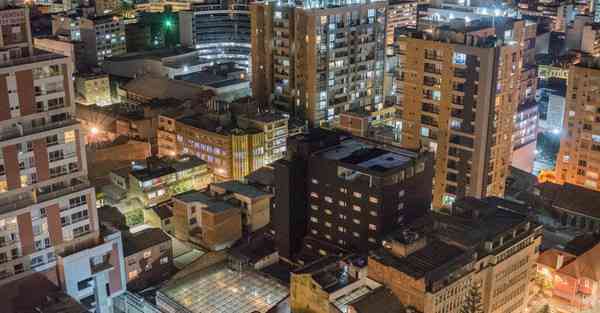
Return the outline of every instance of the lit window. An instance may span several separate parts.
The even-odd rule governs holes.
[[[361,198],[362,196],[362,194],[358,192],[353,192],[353,196],[357,198]]]
[[[372,224],[368,224],[370,225],[368,226],[370,230],[376,230],[376,228],[377,230],[376,225]]]
[[[346,202],[342,201],[339,201],[339,205],[343,207],[346,207],[347,206]]]
[[[353,236],[358,238],[359,237],[360,237],[359,233],[355,232],[353,232]]]
[[[128,280],[132,280],[136,278],[138,275],[138,271],[136,270],[134,270],[128,273]]]
[[[333,203],[333,199],[331,197],[327,196],[324,197],[324,198],[326,202],[331,203]]]
[[[369,201],[372,203],[376,203],[375,204],[379,203],[379,199],[375,197],[369,197]]]
[[[376,241],[374,238],[370,237],[368,239],[369,242],[373,243],[377,242]]]
[[[318,219],[315,217],[311,217],[310,220],[315,223],[318,223]]]
[[[349,191],[345,188],[340,188],[340,192],[346,194],[347,194],[347,191]]]
[[[313,184],[318,184],[318,180],[317,180],[313,178],[311,181]]]
[[[377,216],[378,215],[376,211],[370,211],[370,215],[375,216]]]
[[[459,64],[464,65],[466,62],[466,54],[462,53],[454,52],[453,57],[453,63],[455,64]]]
[[[403,197],[405,195],[405,191],[404,190],[400,190],[398,193],[399,198],[400,197]]]
[[[360,224],[360,220],[356,219],[353,219],[353,222],[356,224]]]
[[[341,226],[339,226],[338,229],[339,232],[341,232],[345,233],[346,232],[346,228],[345,228]]]
[[[71,131],[66,131],[64,134],[64,139],[65,143],[70,143],[75,141],[75,131],[73,130],[69,130]]]
[[[331,240],[332,237],[328,234],[326,234],[325,237],[326,239]]]
[[[329,215],[333,214],[332,213],[332,211],[328,209],[325,209],[325,213]]]
[[[329,228],[333,225],[329,222],[325,222],[325,226]]]
[[[319,198],[318,194],[314,192],[311,192],[311,197],[315,198]]]
[[[144,252],[144,256],[142,256],[146,259],[151,257],[151,252],[152,251],[148,250]]]
[[[169,262],[169,258],[167,257],[162,257],[160,260],[160,264],[167,264]]]
[[[357,212],[361,212],[361,208],[359,206],[355,205],[353,205],[353,210]]]
[[[313,204],[312,206],[311,204],[311,209],[316,211],[317,209],[318,211],[318,206]]]
[[[318,231],[314,229],[312,229],[311,232],[313,235],[317,235],[318,233]]]
[[[339,214],[339,218],[342,220],[346,220],[347,216],[346,218],[346,215],[342,214]]]

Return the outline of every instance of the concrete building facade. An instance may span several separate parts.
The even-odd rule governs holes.
[[[411,33],[400,41],[401,54],[397,83],[402,115],[402,146],[414,149],[424,147],[436,153],[433,206],[437,209],[449,206],[456,199],[466,196],[483,197],[493,195],[503,196],[512,152],[512,139],[514,119],[519,102],[520,77],[522,65],[521,45],[523,38],[525,21],[515,21],[510,29],[500,33],[507,37],[493,38],[499,30],[486,24],[439,28],[430,35]]]
[[[278,5],[274,2],[258,3],[251,5],[252,23],[252,88],[255,96],[260,103],[270,103],[277,107],[289,112],[294,116],[308,120],[311,125],[317,126],[338,119],[338,113],[358,108],[369,108],[376,110],[383,106],[383,90],[386,26],[385,22],[386,6],[384,2],[373,1],[362,4],[352,4],[344,2],[339,5],[331,7],[323,3],[306,2],[304,6]]]

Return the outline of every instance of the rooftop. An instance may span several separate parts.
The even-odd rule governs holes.
[[[160,244],[171,241],[171,238],[160,229],[158,228],[148,228],[141,231],[134,233],[129,233],[123,236],[123,246],[124,254],[126,257],[139,252]]]
[[[244,184],[238,181],[227,181],[225,182],[217,183],[210,185],[216,187],[221,188],[229,192],[236,193],[244,196],[250,198],[256,198],[263,197],[271,195],[251,185]]]
[[[219,88],[236,85],[242,83],[249,82],[246,80],[239,79],[217,74],[207,71],[200,71],[176,77],[177,79],[195,84],[200,85],[208,86],[214,88]]]
[[[202,209],[214,213],[221,213],[231,209],[235,209],[239,206],[229,201],[223,201],[218,198],[212,196],[205,191],[190,190],[192,191],[185,192],[175,196],[174,198],[180,201],[187,203],[191,203],[196,202],[204,204],[206,207]]]
[[[351,284],[356,281],[347,271],[341,262],[344,260],[340,257],[335,255],[328,255],[308,264],[301,268],[293,272],[293,274],[298,275],[309,274],[314,281],[319,285],[322,290],[328,293],[332,293]]]
[[[290,119],[289,118],[280,113],[276,112],[260,112],[260,113],[249,115],[244,115],[243,118],[264,123],[270,123],[278,121],[286,120]]]
[[[411,166],[415,160],[419,157],[419,154],[412,151],[401,149],[388,150],[377,147],[375,145],[354,139],[348,139],[342,141],[337,145],[331,147],[318,152],[317,154],[324,159],[335,160],[339,161],[340,163],[353,165],[359,168],[377,173],[382,173]]]
[[[571,184],[566,183],[562,185],[546,182],[538,185],[536,188],[539,192],[540,197],[548,204],[556,208],[570,211],[596,218],[600,218],[600,192],[594,191],[590,189]]]
[[[173,217],[172,208],[171,210],[170,204],[166,203],[162,203],[150,208],[150,209],[154,211],[157,216],[161,219],[165,219]]]
[[[380,287],[350,303],[349,305],[352,306],[357,313],[370,313],[374,312],[383,313],[405,313],[404,307],[395,295],[391,291],[391,290],[385,287]]]
[[[163,176],[206,165],[206,162],[193,155],[186,155],[176,158],[178,159],[164,158],[160,159],[153,157],[148,158],[145,165],[134,166],[130,173],[132,176],[141,181],[146,181]],[[124,170],[119,168],[115,174],[122,175]]]
[[[192,313],[214,313],[231,312],[242,313],[265,312],[288,296],[288,289],[279,283],[255,271],[247,271],[239,272],[229,269],[226,263],[220,263],[171,282],[158,291],[158,297],[165,296]]]
[[[226,136],[233,134],[257,133],[261,131],[255,129],[249,128],[243,129],[236,126],[232,124],[224,124],[214,120],[208,117],[204,114],[195,114],[197,115],[188,116],[177,119],[177,122],[199,129],[215,133]]]
[[[177,80],[172,80],[165,77],[160,77],[144,76],[132,80],[123,86],[122,89],[128,92],[141,95],[147,98],[154,99],[154,98],[158,99],[173,98],[179,100],[198,100],[207,97],[212,96],[213,92],[201,86],[183,81]]]
[[[62,291],[42,274],[36,273],[6,284],[0,287],[0,294],[3,294],[0,298],[0,306],[2,309],[2,313],[85,313],[89,310]]]

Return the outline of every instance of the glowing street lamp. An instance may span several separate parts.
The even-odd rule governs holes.
[[[92,127],[91,130],[90,129],[92,135],[94,135],[98,134],[99,130],[97,127]]]

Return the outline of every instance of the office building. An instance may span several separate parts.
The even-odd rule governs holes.
[[[429,313],[441,312],[456,313],[460,312],[470,290],[474,289],[481,297],[482,312],[489,313],[514,312],[525,312],[534,273],[532,270],[538,257],[541,240],[541,226],[531,221],[525,216],[505,208],[508,204],[496,202],[507,201],[500,199],[484,199],[467,198],[456,201],[449,215],[434,213],[430,220],[401,229],[387,238],[382,247],[371,254],[368,261],[368,277],[390,289],[406,307],[413,306],[418,312]]]
[[[161,115],[159,119],[158,136],[159,155],[167,155],[192,154],[207,162],[209,167],[213,172],[216,181],[221,180],[241,179],[253,171],[265,165],[265,134],[261,130],[250,127],[244,129],[232,124],[209,118],[207,114],[198,114],[175,119]]]
[[[556,178],[560,181],[586,187],[597,191],[600,190],[600,172],[598,168],[600,164],[597,159],[600,154],[600,131],[597,126],[600,120],[596,117],[600,109],[596,100],[600,94],[600,61],[596,58],[583,58],[581,62],[570,67],[567,85],[565,117],[563,135],[561,139],[560,149],[556,163]]]
[[[523,35],[526,22],[506,19],[504,31],[500,32],[486,20],[479,20],[466,25],[450,25],[438,28],[431,33],[423,32],[409,32],[399,42],[401,54],[397,83],[402,116],[401,146],[414,149],[425,147],[436,153],[433,204],[434,209],[447,207],[456,199],[466,196],[481,197],[504,194],[505,182],[511,161],[514,120],[520,98]]]
[[[250,14],[247,1],[213,0],[205,2],[193,4],[190,10],[179,12],[180,41],[183,46],[196,49],[201,59],[208,59],[215,63],[235,62],[242,68],[249,71],[250,57]]]
[[[384,104],[383,90],[386,25],[386,3],[378,1],[367,1],[356,4],[344,1],[335,4],[315,1],[305,1],[303,5],[281,4],[274,2],[255,3],[251,5],[252,23],[252,88],[255,96],[260,103],[268,103],[289,113],[294,117],[305,119],[313,126],[334,122],[338,117],[339,113],[358,108],[366,108],[374,111],[380,109]]]

